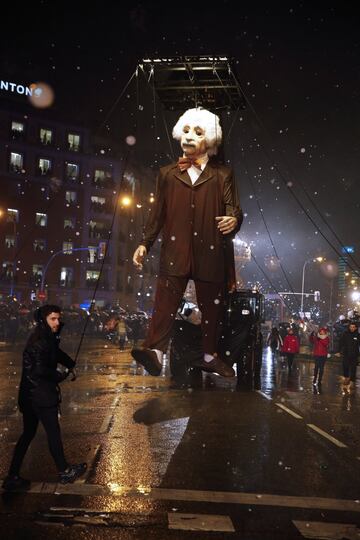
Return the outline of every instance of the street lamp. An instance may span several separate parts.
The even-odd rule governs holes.
[[[75,248],[59,250],[59,251],[54,253],[50,258],[46,264],[44,270],[42,274],[41,285],[41,292],[44,292],[44,288],[45,280],[46,273],[50,264],[56,256],[60,255],[61,254],[67,254],[71,252],[71,253],[77,251],[87,251],[90,249],[87,247],[82,247],[78,248]]]
[[[120,200],[122,206],[127,207],[129,207],[132,203],[132,198],[126,195],[124,196],[122,196]]]
[[[303,316],[304,296],[305,273],[305,269],[308,263],[315,262],[322,262],[326,259],[325,258],[320,256],[315,258],[306,260],[304,263],[302,273],[302,281],[301,300],[301,309],[300,307],[301,316]]]

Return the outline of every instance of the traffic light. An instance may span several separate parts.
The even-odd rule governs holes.
[[[316,302],[320,301],[320,291],[314,291],[314,301]]]

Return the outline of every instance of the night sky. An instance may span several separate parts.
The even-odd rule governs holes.
[[[169,161],[167,140],[163,135],[156,141],[155,126],[147,121],[153,106],[149,92],[140,88],[140,109],[137,109],[135,84],[131,85],[114,108],[115,103],[136,67],[138,60],[146,56],[224,54],[234,59],[240,82],[250,105],[238,115],[224,154],[235,170],[245,215],[241,237],[251,244],[257,260],[281,291],[289,288],[281,271],[269,271],[269,260],[275,255],[268,233],[294,290],[301,288],[301,268],[305,259],[320,255],[336,260],[338,256],[321,234],[340,252],[341,246],[321,217],[326,220],[343,244],[355,246],[355,259],[360,263],[358,221],[359,206],[360,88],[360,47],[359,16],[350,3],[331,2],[314,8],[310,3],[267,4],[223,1],[208,9],[204,3],[186,2],[177,4],[176,18],[171,14],[171,2],[124,2],[115,7],[106,2],[88,4],[86,9],[74,8],[74,3],[34,2],[24,9],[10,3],[1,18],[1,78],[29,84],[34,81],[47,81],[55,90],[54,112],[76,124],[85,124],[99,133],[121,141],[137,127],[138,160],[154,168]],[[314,265],[307,269],[308,286],[320,289],[325,297],[328,293],[326,280]],[[244,280],[266,282],[252,262],[244,271]],[[316,226],[309,220],[300,204],[308,211]],[[225,133],[233,117],[224,120]],[[258,207],[262,209],[265,225]]]

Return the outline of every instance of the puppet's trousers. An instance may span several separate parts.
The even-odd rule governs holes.
[[[168,276],[158,276],[154,308],[152,318],[147,336],[143,345],[146,348],[156,349],[166,352],[172,332],[173,324],[179,307],[183,298],[187,283],[192,278],[188,277]],[[207,282],[194,279],[198,306],[202,314],[201,323],[203,348],[204,352],[212,355],[216,351],[218,342],[222,328],[224,283]]]

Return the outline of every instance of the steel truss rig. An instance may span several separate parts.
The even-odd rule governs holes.
[[[166,110],[183,110],[184,108],[199,107],[207,108],[211,110],[236,110],[245,108],[245,100],[235,73],[234,61],[226,56],[182,56],[163,58],[145,58],[138,62],[138,67],[143,71],[149,82],[153,78],[153,84],[161,102]]]

